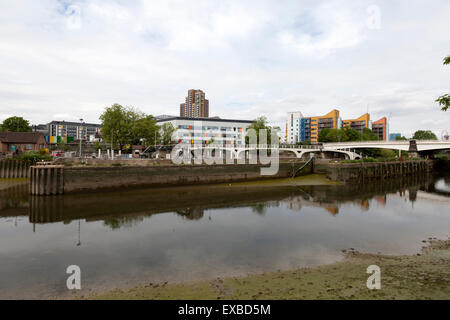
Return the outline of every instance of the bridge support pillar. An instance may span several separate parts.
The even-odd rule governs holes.
[[[420,158],[420,154],[417,152],[408,152],[410,158]]]

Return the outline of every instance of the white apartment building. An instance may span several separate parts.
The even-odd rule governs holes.
[[[303,118],[303,114],[300,112],[289,112],[288,115],[288,120],[286,126],[286,135],[285,137],[286,143],[291,144],[295,144],[301,141],[300,136],[300,131],[301,119]]]
[[[168,117],[164,118],[156,117],[158,125],[161,125],[165,123],[171,123],[174,127],[176,129],[175,136],[176,143],[186,143],[195,144],[193,143],[206,144],[213,142],[219,144],[235,146],[245,145],[245,136],[247,129],[253,122],[249,120],[235,120],[215,118],[202,118]]]

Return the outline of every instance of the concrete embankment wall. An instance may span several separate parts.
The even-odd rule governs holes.
[[[84,167],[64,168],[64,193],[89,190],[139,186],[146,186],[153,187],[219,183],[254,180],[268,178],[282,178],[291,176],[293,172],[293,167],[291,163],[281,164],[277,175],[273,176],[261,176],[261,165],[217,165],[213,166],[203,165],[192,166],[188,165],[184,166],[164,166],[142,167],[108,167],[94,168]],[[309,173],[307,168],[303,174]]]
[[[315,164],[313,172],[325,174],[331,180],[343,182],[361,182],[365,180],[378,179],[384,179],[399,176],[406,176],[421,172],[429,172],[433,171],[435,162],[427,160],[421,161],[386,162],[350,163],[339,163]]]
[[[12,179],[13,178],[25,178],[29,177],[29,169],[30,165],[28,162],[19,160],[5,159],[7,160],[0,160],[0,178]]]
[[[52,195],[77,192],[89,192],[99,190],[139,187],[161,187],[206,184],[226,183],[255,180],[291,177],[305,163],[281,162],[277,175],[267,176],[261,176],[261,168],[268,166],[259,165],[190,165],[178,166],[172,165],[132,166],[114,167],[116,166],[100,167],[87,166],[77,167],[47,166],[31,167],[30,188],[30,193],[34,195]],[[373,179],[382,179],[399,176],[404,176],[434,171],[434,161],[416,161],[373,163],[326,163],[318,161],[312,165],[307,165],[298,175],[304,175],[312,173],[323,173],[331,180],[343,182],[360,182]]]
[[[211,166],[205,165],[163,166],[165,165],[142,167],[131,166],[117,167],[112,166],[106,167],[85,167],[37,166],[31,168],[30,193],[34,195],[49,195],[78,192],[136,187],[161,187],[203,184],[224,183],[242,181],[291,177],[297,168],[305,163],[289,163],[281,163],[277,175],[261,176],[261,169],[268,166],[256,165],[217,165]],[[312,174],[312,166],[307,165],[299,175]]]

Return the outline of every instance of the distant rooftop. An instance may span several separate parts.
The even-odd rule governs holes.
[[[67,125],[80,126],[82,123],[80,122],[74,122],[66,121],[62,120],[64,121],[53,121],[49,123],[49,125],[53,124],[58,125]],[[84,125],[97,127],[101,127],[101,125],[100,124],[96,124],[88,123],[83,122],[83,126]]]
[[[164,119],[173,118],[177,116],[167,115],[158,115],[160,116],[155,116],[156,121],[157,120],[161,120]]]
[[[251,120],[246,120],[226,119],[222,119],[218,117],[206,118],[196,118],[178,117],[175,116],[173,117],[161,119],[156,118],[158,123],[159,122],[177,120],[199,121],[203,121],[220,122],[226,122],[245,123],[251,124],[254,122]]]
[[[40,137],[43,136],[42,133],[36,132],[0,132],[0,140],[4,143],[30,144],[34,144],[38,143]]]

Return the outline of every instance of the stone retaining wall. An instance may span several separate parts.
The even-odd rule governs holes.
[[[339,163],[315,164],[314,172],[326,174],[329,179],[342,182],[361,182],[365,180],[378,179],[384,179],[392,177],[411,175],[420,172],[429,172],[433,171],[435,162],[427,160],[421,161],[386,162],[347,163]]]

